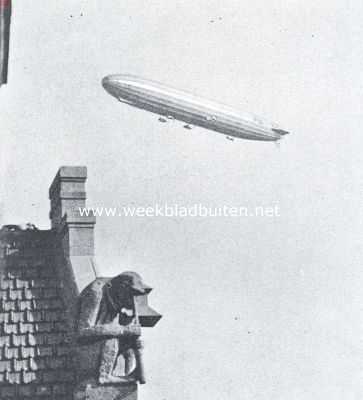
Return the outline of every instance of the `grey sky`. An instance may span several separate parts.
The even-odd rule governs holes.
[[[165,316],[158,325],[147,333],[145,354],[149,383],[141,388],[141,399],[193,400],[230,398],[264,400],[361,399],[363,391],[362,346],[362,196],[363,154],[362,118],[363,6],[356,1],[190,1],[37,1],[14,1],[9,84],[0,88],[2,223],[33,222],[43,228],[49,227],[47,190],[60,165],[88,165],[88,204],[100,206],[201,203],[213,206],[267,205],[279,203],[281,218],[98,218],[96,229],[98,264],[104,275],[134,268],[155,290],[150,297],[151,304]],[[185,131],[179,123],[159,124],[156,116],[115,102],[99,85],[104,74],[128,72],[169,84],[275,120],[293,133],[277,148],[271,143],[226,140],[220,135],[200,129]]]

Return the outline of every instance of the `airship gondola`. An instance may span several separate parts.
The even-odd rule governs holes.
[[[120,101],[129,105],[146,110],[159,115],[159,122],[165,122],[169,119],[176,119],[185,123],[184,127],[198,126],[224,134],[230,137],[264,141],[276,141],[288,133],[277,125],[269,122],[262,118],[255,116],[198,96],[166,86],[160,83],[125,74],[105,76],[102,81],[102,85],[107,92]]]

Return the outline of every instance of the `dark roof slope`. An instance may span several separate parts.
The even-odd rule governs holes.
[[[55,265],[55,251],[52,231],[40,231],[31,226],[24,230],[15,226],[5,226],[0,231],[0,399],[49,399],[67,400],[71,399],[72,385],[75,374],[69,335],[61,291],[61,286],[56,274]]]

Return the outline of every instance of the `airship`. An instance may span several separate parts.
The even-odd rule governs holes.
[[[11,9],[11,0],[0,0],[0,86],[7,83],[8,73],[9,44],[10,34]]]
[[[277,124],[268,122],[263,118],[252,115],[214,101],[208,100],[190,93],[170,87],[160,83],[128,74],[118,74],[105,76],[101,83],[107,92],[121,102],[159,115],[159,121],[165,123],[174,119],[183,122],[186,129],[191,129],[194,125],[226,135],[228,139],[238,138],[263,141],[277,141],[290,132],[280,128]]]

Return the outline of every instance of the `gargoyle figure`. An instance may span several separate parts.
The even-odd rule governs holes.
[[[80,299],[80,313],[78,331],[80,342],[98,343],[102,345],[89,350],[94,352],[97,347],[99,351],[98,379],[100,384],[115,383],[127,383],[139,381],[144,384],[141,350],[142,344],[139,338],[141,334],[141,329],[138,317],[135,296],[143,295],[151,290],[148,286],[144,285],[139,275],[133,272],[125,272],[111,279],[98,278],[81,292]]]

